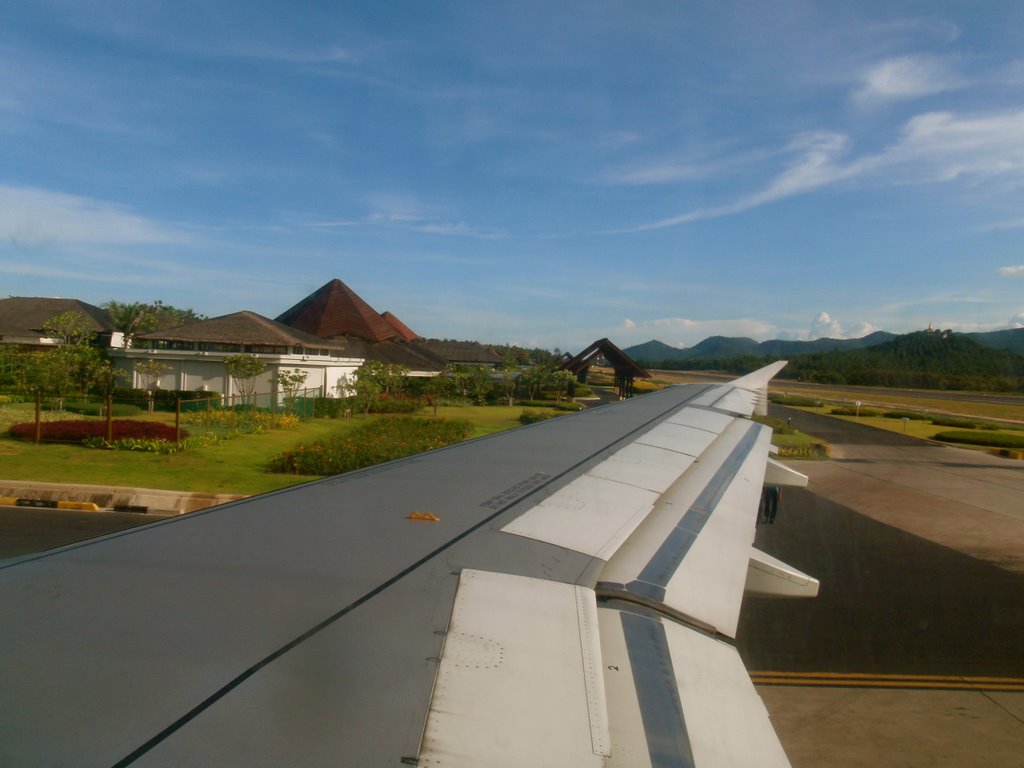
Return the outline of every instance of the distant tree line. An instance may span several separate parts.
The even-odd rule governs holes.
[[[829,384],[1004,392],[1024,392],[1024,355],[985,346],[964,335],[948,331],[922,331],[897,337],[891,341],[871,347],[841,351],[837,350],[792,356],[779,377]],[[648,367],[672,370],[713,370],[743,375],[779,358],[744,355],[745,356],[679,360],[643,361]]]

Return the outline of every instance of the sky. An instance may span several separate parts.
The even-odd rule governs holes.
[[[900,334],[932,326],[972,332],[1024,326],[1024,2],[618,2],[586,1],[344,2],[6,0],[0,7],[0,296],[63,296],[95,303],[156,300],[215,316],[247,309],[273,318],[331,279],[340,278],[380,312],[389,310],[421,335],[577,351],[603,336],[623,347],[653,339],[688,347],[711,335],[798,339],[856,337],[880,329]]]

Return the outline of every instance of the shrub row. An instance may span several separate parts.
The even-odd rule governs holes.
[[[931,421],[933,425],[938,426],[949,427],[954,429],[965,430],[979,429],[988,430],[999,430],[999,425],[966,419],[949,417],[932,417]]]
[[[524,409],[518,419],[520,423],[525,425],[547,420],[559,415],[551,410],[546,410]]]
[[[471,434],[472,426],[468,421],[460,420],[454,421],[417,418],[388,417],[361,426],[344,435],[302,444],[280,454],[272,460],[269,468],[271,472],[311,475],[327,475],[336,474],[396,459],[459,442]]]
[[[88,438],[97,437],[106,438],[106,421],[73,421],[63,420],[52,422],[42,422],[41,427],[41,439],[51,442],[79,443]],[[112,420],[112,433],[115,440],[130,438],[136,439],[174,441],[176,436],[172,426],[155,422],[128,420]],[[10,429],[10,434],[16,438],[33,440],[35,436],[35,424],[30,422],[13,425]],[[182,437],[187,437],[187,432],[182,430]]]
[[[903,419],[923,421],[929,420],[928,415],[917,411],[899,410],[889,411],[882,414],[885,418],[898,419]]]
[[[89,416],[105,416],[105,403],[101,402],[79,401],[66,401],[63,405],[63,411]],[[137,415],[143,410],[135,405],[120,403],[113,403],[111,408],[112,416],[117,417],[125,417]],[[49,404],[44,404],[44,410],[50,410]]]
[[[853,407],[843,406],[831,408],[829,413],[833,415],[855,416],[866,417],[875,417],[880,415],[879,411],[867,408],[859,408],[859,414],[857,409]]]
[[[992,447],[1014,449],[1024,449],[1024,435],[994,434],[990,432],[955,430],[937,433],[933,438],[940,441],[963,444],[969,444]]]
[[[769,402],[779,405],[801,407],[817,407],[821,405],[821,401],[816,399],[800,396],[790,395],[769,394]]]

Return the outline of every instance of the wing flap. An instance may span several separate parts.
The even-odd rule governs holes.
[[[602,766],[609,749],[606,702],[593,591],[540,579],[466,569],[462,572],[437,676],[418,764],[424,766],[588,766]]]
[[[603,592],[621,590],[653,604],[659,604],[717,631],[734,637],[743,592],[770,431],[747,420],[735,420],[689,470],[660,499],[652,512],[609,561],[599,576]]]
[[[649,765],[712,766],[762,766],[766,768],[784,768],[790,765],[771,725],[769,716],[734,647],[699,632],[640,608],[612,603],[598,609],[613,750],[608,767]]]

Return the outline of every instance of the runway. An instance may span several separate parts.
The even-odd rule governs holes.
[[[881,766],[1021,766],[1024,755],[1024,577],[1018,571],[1024,556],[1021,514],[1024,510],[1024,464],[960,449],[946,448],[832,419],[785,410],[797,427],[833,442],[838,458],[830,462],[796,464],[812,478],[808,489],[786,489],[775,526],[760,526],[754,545],[821,579],[821,594],[813,600],[747,599],[741,615],[738,645],[795,768],[816,765]]]

